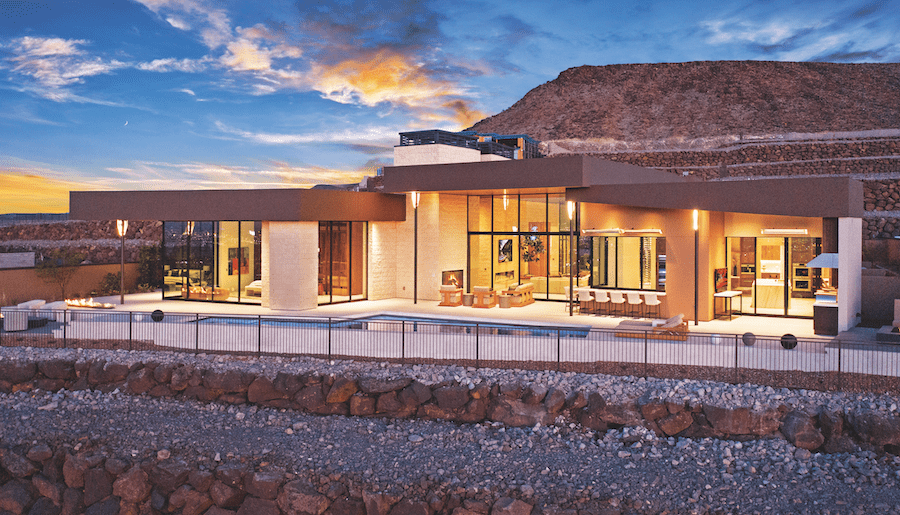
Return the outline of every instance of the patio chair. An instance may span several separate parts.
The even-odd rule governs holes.
[[[456,307],[462,305],[462,288],[452,285],[440,285],[440,294],[443,296],[439,306],[443,306]]]
[[[505,294],[511,297],[511,307],[523,307],[534,302],[533,292],[534,290],[534,284],[530,282],[517,285],[511,285]]]
[[[474,296],[473,307],[480,308],[490,308],[496,306],[498,301],[498,297],[496,291],[487,286],[474,286],[472,291]]]
[[[689,334],[688,324],[682,313],[665,320],[659,319],[650,321],[636,320],[623,320],[615,329],[621,332],[615,332],[616,337],[633,338],[644,338],[661,340],[686,341]]]

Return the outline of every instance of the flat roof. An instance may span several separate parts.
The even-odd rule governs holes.
[[[558,190],[574,187],[585,187],[601,184],[632,184],[686,182],[682,177],[668,172],[644,168],[628,164],[604,160],[591,156],[574,155],[550,158],[460,163],[384,167],[384,178],[385,191],[394,193],[415,191],[426,192],[461,192],[499,191]]]
[[[863,182],[846,177],[805,177],[801,178],[773,178],[727,181],[632,185],[609,185],[567,190],[567,199],[571,201],[652,208],[673,209],[698,209],[708,211],[828,218],[854,217],[861,218],[864,213]]]
[[[287,189],[202,190],[158,191],[70,191],[70,219],[93,220],[209,220],[246,221],[252,220],[273,221],[404,221],[406,213],[405,196],[371,192],[359,192],[335,190],[294,188]]]

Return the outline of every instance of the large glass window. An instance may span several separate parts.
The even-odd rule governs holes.
[[[596,288],[627,289],[661,291],[665,291],[665,237],[631,236],[598,236],[584,239],[590,242],[580,245],[586,249],[590,249],[590,262],[582,267],[591,271],[591,285]]]
[[[819,270],[809,268],[804,265],[821,253],[821,238],[807,237],[727,237],[726,248],[729,289],[741,292],[742,300],[735,309],[742,307],[744,313],[767,315],[809,317],[813,316],[814,293],[821,281]]]
[[[318,304],[325,304],[366,299],[366,222],[319,222],[319,259]]]
[[[164,288],[162,297],[190,300],[242,302],[259,303],[261,299],[261,222],[257,221],[187,221],[183,222],[165,222],[163,226],[165,255],[163,261]]]

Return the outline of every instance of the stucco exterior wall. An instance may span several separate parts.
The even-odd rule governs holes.
[[[398,146],[394,147],[394,153],[393,166],[404,166],[471,162],[482,162],[482,155],[480,150],[441,144],[429,144],[424,145]]]
[[[317,304],[318,264],[318,222],[263,222],[262,276],[263,284],[262,301],[264,306],[273,309],[298,310],[315,308]]]
[[[838,288],[838,331],[846,331],[859,324],[862,308],[861,297],[862,281],[860,264],[862,256],[861,248],[862,232],[862,218],[838,218],[839,281]]]
[[[463,195],[441,195],[439,201],[439,229],[438,234],[439,238],[440,266],[437,277],[437,283],[433,285],[435,290],[439,289],[442,277],[441,273],[446,270],[463,270],[463,277],[459,277],[460,285],[465,285],[467,290],[471,291],[471,285],[468,280],[464,280],[467,268],[467,197]]]
[[[368,281],[368,300],[375,300],[387,299],[397,297],[397,274],[399,253],[397,236],[399,223],[395,222],[373,222],[369,224]]]

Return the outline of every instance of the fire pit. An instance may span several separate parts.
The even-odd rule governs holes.
[[[94,301],[92,297],[88,299],[67,299],[65,302],[67,306],[72,307],[81,307],[99,309],[112,309],[115,305],[108,303],[102,303]]]

